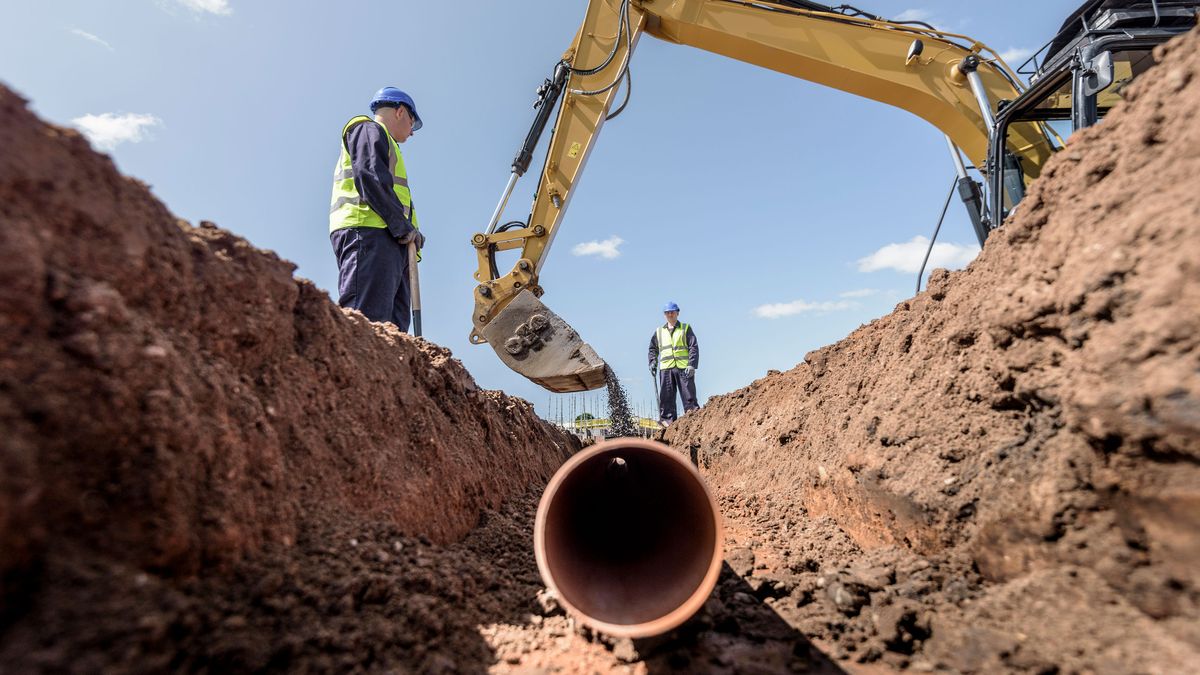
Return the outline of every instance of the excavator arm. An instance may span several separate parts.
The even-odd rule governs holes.
[[[514,160],[511,177],[486,231],[472,237],[478,256],[472,343],[490,343],[506,365],[552,391],[580,391],[603,386],[605,364],[568,324],[541,303],[540,272],[589,156],[625,78],[632,53],[643,34],[709,51],[908,110],[944,132],[961,175],[965,179],[959,148],[976,167],[985,167],[995,107],[1019,95],[1018,79],[993,50],[967,37],[938,31],[921,23],[889,22],[846,6],[838,9],[802,0],[590,0],[583,22],[571,46],[538,92],[537,117],[524,145]],[[528,221],[498,224],[517,179],[525,172],[553,108],[558,112]],[[1008,141],[1021,184],[1033,180],[1052,151],[1051,141],[1040,125],[1026,124],[1012,130]],[[509,273],[501,275],[496,266],[496,252],[520,249],[520,257]]]

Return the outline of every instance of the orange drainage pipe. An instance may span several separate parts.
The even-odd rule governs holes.
[[[723,530],[717,504],[696,468],[683,455],[660,443],[636,438],[621,438],[600,443],[571,457],[553,476],[541,498],[535,524],[535,553],[542,579],[567,610],[585,625],[613,636],[639,638],[664,633],[682,624],[704,604],[714,587],[722,566]]]

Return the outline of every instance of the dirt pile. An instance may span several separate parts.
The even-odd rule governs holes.
[[[714,400],[669,428],[666,440],[691,453],[708,473],[727,519],[726,567],[715,594],[693,620],[668,636],[634,643],[585,634],[541,590],[530,540],[537,495],[574,443],[539,422],[525,402],[480,390],[446,351],[343,313],[285,262],[213,227],[181,224],[138,183],[122,177],[75,134],[37,122],[14,94],[0,88],[0,459],[0,671],[547,672],[746,672],[890,670],[985,672],[1188,672],[1200,658],[1200,238],[1200,123],[1200,34],[1194,33],[1158,53],[1167,61],[1133,85],[1125,105],[1056,156],[1015,216],[966,272],[935,274],[928,291],[791,370]]]
[[[0,371],[0,672],[455,672],[552,670],[642,672],[674,668],[784,670],[829,664],[805,638],[763,605],[747,582],[728,568],[713,599],[687,628],[664,640],[636,644],[583,633],[544,592],[533,557],[532,532],[537,500],[548,477],[579,443],[539,422],[526,402],[480,390],[448,351],[339,310],[311,283],[293,278],[291,265],[211,225],[195,228],[176,220],[140,183],[121,177],[74,132],[39,123],[12,92],[0,91]]]
[[[339,309],[312,283],[292,277],[294,266],[206,222],[198,229],[174,218],[142,183],[120,176],[109,159],[93,152],[77,133],[38,122],[14,93],[0,86],[0,338],[0,610],[6,623],[15,620],[59,581],[54,572],[93,564],[171,579],[227,568],[256,550],[294,547],[311,518],[342,515],[436,542],[456,541],[477,525],[481,512],[546,481],[576,443],[541,422],[527,402],[480,389],[448,351]]]
[[[391,523],[344,513],[307,519],[291,547],[269,542],[265,550],[233,566],[229,572],[176,580],[80,552],[50,556],[45,576],[53,579],[29,613],[10,627],[0,644],[0,672],[18,672],[364,672],[481,672],[498,659],[482,633],[478,625],[499,621],[518,621],[531,615],[539,583],[528,540],[525,512],[536,507],[537,489],[515,497],[507,510],[491,513],[464,540],[443,547],[404,533]]]
[[[1195,31],[1157,50],[1163,63],[1137,81],[1103,124],[1078,134],[1051,162],[1018,210],[965,272],[935,271],[928,290],[785,373],[773,373],[742,390],[716,398],[669,429],[666,440],[696,455],[726,503],[741,555],[757,562],[744,569],[750,583],[785,589],[767,602],[790,623],[846,659],[961,671],[1186,672],[1200,663],[1200,360],[1200,34]]]

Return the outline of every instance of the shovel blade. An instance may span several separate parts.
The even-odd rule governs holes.
[[[479,331],[508,367],[550,391],[561,393],[585,391],[605,386],[605,363],[590,345],[583,341],[574,329],[527,290],[523,290],[489,323]]]

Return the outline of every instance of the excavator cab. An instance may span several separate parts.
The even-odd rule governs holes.
[[[1196,23],[1200,2],[1153,2],[1121,0],[1088,0],[1068,18],[1057,35],[1020,66],[1017,72],[1030,78],[1030,87],[1015,100],[1002,103],[997,115],[994,141],[989,149],[988,167],[1001,167],[1001,171],[989,171],[991,194],[989,219],[991,228],[998,227],[1024,195],[1024,188],[1012,182],[1012,164],[1018,150],[1013,143],[1013,131],[1038,124],[1048,125],[1060,140],[1079,130],[1096,124],[1121,100],[1127,87],[1154,64],[1152,53],[1154,47],[1191,29]]]

